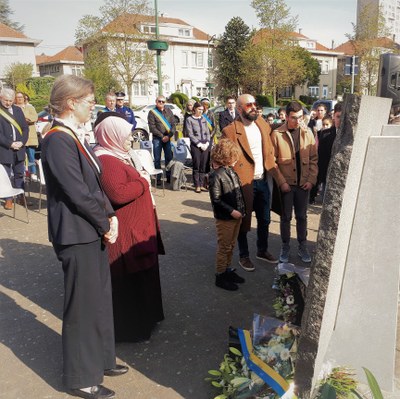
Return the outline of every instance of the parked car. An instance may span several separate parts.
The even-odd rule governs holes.
[[[181,110],[177,105],[169,103],[166,103],[165,106],[171,110],[175,118],[176,124],[184,122],[183,121],[183,115]],[[148,112],[149,114],[150,110],[155,108],[154,104],[150,105],[146,105],[138,108],[139,109],[134,110],[135,116],[135,118],[137,114],[140,118],[147,122]]]
[[[42,134],[43,129],[45,125],[46,125],[53,120],[53,116],[47,111],[49,110],[44,110],[38,113],[38,119],[36,123],[35,124],[37,133],[40,134]]]

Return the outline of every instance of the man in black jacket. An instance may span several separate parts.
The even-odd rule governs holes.
[[[239,117],[238,113],[236,110],[236,101],[233,96],[229,96],[226,100],[226,109],[222,112],[219,115],[219,125],[221,133],[223,129],[223,128],[230,124],[231,123]]]
[[[156,104],[155,108],[150,110],[148,114],[148,123],[150,132],[153,134],[153,143],[154,165],[156,169],[161,169],[161,158],[162,150],[164,150],[165,162],[165,167],[173,158],[170,139],[174,136],[176,128],[174,115],[170,109],[165,106],[166,98],[161,95],[156,98]],[[170,182],[170,171],[166,171],[167,182]],[[160,184],[160,178],[158,178],[157,183]]]
[[[13,105],[15,97],[14,90],[7,88],[3,88],[0,94],[0,162],[6,170],[11,180],[12,172],[14,177],[12,183],[15,188],[24,188],[25,154],[25,145],[28,139],[29,129],[21,108]],[[4,209],[12,210],[12,198],[7,198],[4,205]]]

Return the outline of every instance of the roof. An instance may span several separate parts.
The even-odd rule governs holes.
[[[124,32],[128,34],[135,34],[139,32],[137,25],[145,23],[155,24],[155,16],[144,15],[138,14],[123,14],[105,26],[102,30],[104,32],[118,32],[119,27],[124,27]],[[181,25],[187,27],[191,27],[193,26],[180,19],[160,16],[158,19],[159,24],[170,24]],[[210,36],[206,33],[194,27],[193,28],[193,35],[195,39],[202,40],[208,40]]]
[[[4,38],[23,39],[28,39],[28,37],[24,34],[23,33],[8,26],[2,23],[0,23],[0,37]]]
[[[392,39],[384,37],[380,37],[382,38],[378,38],[374,39],[375,43],[375,47],[380,48],[384,48],[388,49],[399,48],[399,45],[392,40]],[[334,51],[342,52],[346,55],[350,56],[355,55],[355,47],[356,47],[352,40],[350,40],[344,43],[343,43],[334,49]]]
[[[36,57],[36,61],[38,65],[46,63],[67,62],[72,62],[83,63],[83,56],[81,51],[77,47],[73,46],[69,46],[56,54],[52,56],[41,55]]]

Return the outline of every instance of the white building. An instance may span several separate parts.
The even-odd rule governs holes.
[[[168,50],[162,52],[162,72],[163,94],[168,97],[173,92],[180,91],[189,97],[196,96],[200,97],[207,96],[213,97],[212,89],[207,87],[209,73],[207,62],[210,58],[210,68],[212,64],[211,52],[213,45],[208,34],[179,19],[160,16],[158,20],[159,24],[159,39],[168,43]],[[139,37],[142,43],[139,51],[147,51],[146,39],[142,35],[147,35],[149,40],[154,40],[156,29],[154,16],[127,14],[115,20],[103,29],[104,33],[109,35],[111,40],[118,40],[118,30],[128,26],[133,40]],[[153,103],[158,93],[157,72],[147,75],[139,75],[135,80],[132,87],[132,96],[131,103],[138,105]],[[84,55],[90,48],[90,43],[84,43]],[[155,63],[156,61],[155,52],[153,51]],[[124,90],[128,92],[126,86]],[[109,48],[109,57],[111,50]]]
[[[41,41],[39,40],[29,38],[22,33],[4,24],[0,23],[0,80],[4,82],[5,74],[6,69],[12,64],[19,63],[28,64],[32,64],[33,68],[33,76],[38,76],[36,72],[35,47],[39,45]]]
[[[366,6],[371,6],[371,11],[374,15],[378,15],[378,10],[380,9],[385,19],[385,25],[394,41],[399,42],[400,38],[400,0],[357,0],[357,24],[359,24],[361,15]]]

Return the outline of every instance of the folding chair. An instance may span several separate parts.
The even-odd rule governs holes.
[[[16,210],[16,196],[23,195],[26,212],[27,218],[27,223],[29,223],[29,218],[26,198],[25,194],[24,189],[20,188],[13,188],[10,180],[6,170],[3,165],[0,164],[0,198],[6,198],[13,197],[13,217],[15,220]]]
[[[45,175],[44,177],[43,167],[41,159],[40,158],[37,162],[39,171],[39,179],[38,181],[40,185],[39,192],[39,210],[38,208],[39,213],[41,212],[42,194],[42,188],[46,186]]]
[[[153,177],[155,181],[155,192],[157,189],[157,176],[161,174],[163,178],[164,177],[164,173],[163,169],[155,169],[154,164],[154,162],[151,153],[146,149],[135,149],[137,150],[133,150],[137,155],[138,156],[143,167],[149,174],[151,179]],[[163,196],[165,196],[165,186],[164,179],[162,179]]]

